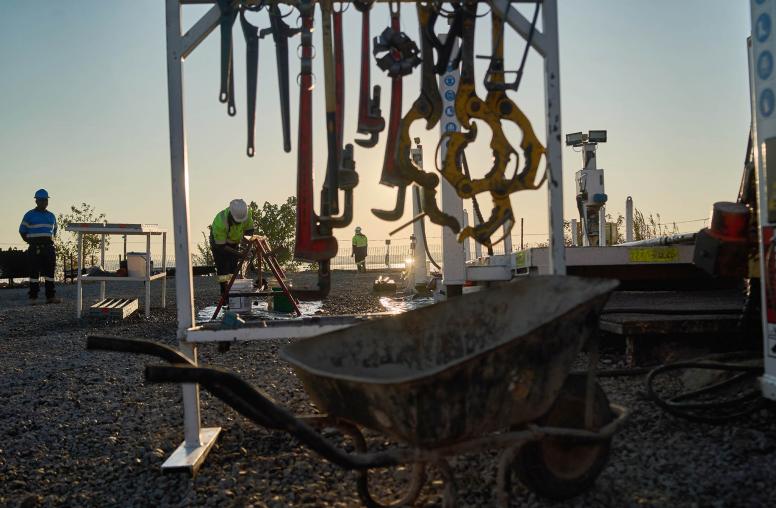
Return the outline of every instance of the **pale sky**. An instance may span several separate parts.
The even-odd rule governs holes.
[[[57,214],[82,201],[92,204],[113,222],[155,223],[172,230],[165,46],[164,4],[163,0],[39,2],[1,0],[0,15],[0,248],[22,244],[16,230],[23,214],[34,205],[32,194],[42,186],[51,193],[50,209]],[[563,133],[606,128],[609,142],[599,147],[598,164],[605,169],[610,214],[623,213],[626,196],[632,196],[636,207],[647,213],[660,213],[665,222],[706,218],[714,201],[736,199],[750,120],[746,42],[750,29],[749,2],[724,0],[641,1],[561,0],[559,5],[560,73]],[[229,117],[219,99],[219,39],[217,30],[184,62],[185,110],[189,152],[192,240],[196,243],[214,215],[236,197],[263,202],[281,202],[294,193],[296,182],[298,37],[290,41],[292,153],[282,151],[274,47],[270,37],[261,41],[257,125],[257,157],[246,157],[245,45],[237,22],[234,30],[237,116]],[[368,210],[392,207],[395,191],[378,184],[385,145],[385,131],[374,149],[355,148],[360,183],[355,192],[355,221],[373,241],[382,240],[398,224],[379,221]],[[361,15],[351,8],[345,15],[346,83],[345,140],[350,143],[356,135]],[[532,51],[519,94],[512,96],[529,117],[542,141],[545,137],[542,59]],[[515,215],[525,218],[526,242],[547,239],[546,187],[513,196]],[[316,189],[322,182],[326,159],[322,62],[319,29],[313,41],[319,51],[314,63],[317,85],[314,93]],[[563,147],[565,218],[576,218],[573,174],[581,166],[580,155]],[[467,154],[474,176],[483,174],[490,158],[487,128],[481,128],[478,141]],[[426,148],[426,169],[433,171],[432,150],[438,139],[438,127],[427,133],[419,121],[410,134],[421,137]],[[524,41],[510,31],[505,41],[507,68],[517,68]],[[372,81],[383,86],[382,112],[388,120],[390,80],[373,64]],[[477,23],[478,54],[489,53],[489,17]],[[414,40],[418,38],[414,9],[405,3],[401,26]],[[372,12],[372,31],[375,36],[388,24],[387,6],[380,4]],[[404,83],[404,112],[418,95],[418,71]],[[207,8],[201,6],[184,7],[189,25]],[[487,61],[477,60],[478,92],[485,97],[481,82]],[[265,11],[251,19],[263,27],[269,25]],[[353,227],[335,233],[348,244]],[[429,227],[429,237],[440,236],[439,227]],[[688,230],[703,223],[690,223],[679,229]],[[483,208],[490,209],[489,199],[483,196]],[[508,131],[517,146],[517,131]],[[412,215],[408,201],[405,220]],[[294,26],[296,14],[286,18]]]

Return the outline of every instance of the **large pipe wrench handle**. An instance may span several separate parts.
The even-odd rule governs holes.
[[[366,134],[371,136],[367,139],[356,139],[354,143],[366,148],[374,147],[378,141],[379,133],[384,130],[385,124],[380,107],[380,101],[381,89],[379,85],[374,85],[373,94],[370,98],[370,62],[371,48],[370,43],[371,39],[370,32],[370,13],[374,0],[354,0],[354,7],[362,13],[361,65],[359,104],[357,132],[361,134]]]
[[[219,101],[223,103],[228,103],[227,111],[230,116],[236,115],[236,108],[234,100],[233,52],[233,47],[232,28],[237,17],[238,11],[233,5],[231,0],[218,0],[218,5],[221,11],[220,24],[221,46],[221,73]]]
[[[290,129],[290,98],[289,75],[289,60],[288,39],[300,32],[300,29],[292,29],[284,22],[277,3],[269,6],[270,28],[262,29],[258,35],[262,38],[271,33],[275,44],[278,81],[278,88],[280,101],[283,143],[283,148],[286,153],[291,152]]]
[[[245,15],[245,9],[240,9],[240,21],[246,44],[246,64],[247,86],[247,119],[248,127],[247,144],[247,155],[252,158],[255,153],[255,128],[257,89],[258,79],[259,51],[259,31],[257,27],[248,22]]]
[[[323,262],[330,259],[336,255],[338,248],[337,240],[330,234],[321,234],[320,228],[321,223],[314,212],[313,201],[313,181],[312,80],[312,63],[313,51],[312,40],[314,0],[300,0],[299,8],[302,21],[301,44],[301,69],[299,78],[300,91],[298,134],[297,196],[296,237],[294,259],[311,262]]]

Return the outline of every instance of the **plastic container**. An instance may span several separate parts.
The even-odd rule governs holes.
[[[147,254],[144,252],[128,252],[126,256],[127,270],[128,277],[133,277],[146,278],[146,258]],[[153,269],[153,261],[151,261],[151,269]]]
[[[252,301],[252,297],[248,296],[232,296],[233,294],[248,293],[253,292],[253,281],[250,279],[236,279],[231,287],[228,305],[230,311],[235,312],[249,312],[251,309]]]
[[[278,287],[273,287],[272,290],[273,292],[278,293],[272,296],[273,300],[273,309],[275,312],[286,313],[293,313],[294,311],[293,307],[288,297],[282,292],[282,288]]]

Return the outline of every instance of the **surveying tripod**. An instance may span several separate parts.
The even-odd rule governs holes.
[[[298,301],[292,294],[287,284],[285,274],[277,260],[274,253],[271,249],[266,237],[255,235],[248,240],[247,248],[245,248],[239,261],[237,269],[235,270],[221,295],[218,303],[211,319],[214,320],[223,306],[228,300],[232,286],[238,274],[242,272],[243,264],[252,260],[255,254],[257,261],[257,271],[261,276],[262,270],[262,261],[265,262],[276,279],[284,294],[290,301],[296,315],[301,317],[301,312],[298,306]],[[273,291],[262,290],[255,292],[234,294],[231,296],[268,296],[277,294]]]

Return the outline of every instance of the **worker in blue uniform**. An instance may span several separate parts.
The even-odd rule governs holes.
[[[39,189],[34,195],[36,207],[25,214],[19,228],[19,232],[23,240],[29,244],[28,252],[29,270],[29,298],[32,303],[37,303],[38,294],[40,289],[40,277],[44,277],[46,303],[61,303],[55,294],[55,275],[56,257],[54,245],[54,238],[57,231],[56,218],[53,213],[47,210],[49,195],[45,189]]]

